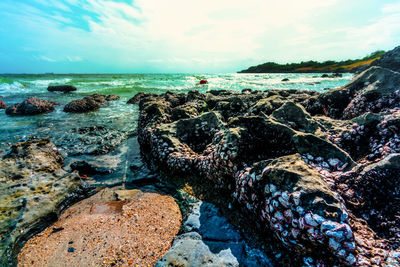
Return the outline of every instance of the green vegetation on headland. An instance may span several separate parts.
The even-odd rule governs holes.
[[[339,62],[330,60],[325,62],[309,61],[303,61],[299,63],[294,63],[280,64],[272,62],[268,62],[255,66],[249,67],[248,69],[237,72],[240,73],[305,73],[331,73],[356,72],[362,70],[370,65],[374,61],[379,59],[386,52],[381,50],[372,53],[369,55],[361,59],[350,60],[340,61]]]

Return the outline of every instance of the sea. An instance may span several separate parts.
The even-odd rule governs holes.
[[[242,74],[231,73],[227,74],[72,74],[0,75],[0,99],[8,105],[21,102],[27,98],[35,97],[60,103],[55,108],[54,112],[32,116],[7,116],[4,111],[0,109],[0,152],[16,142],[45,138],[50,138],[60,150],[66,160],[66,165],[74,161],[83,160],[96,163],[100,168],[110,168],[110,175],[100,175],[95,178],[95,182],[100,184],[111,185],[125,179],[129,165],[139,161],[140,155],[139,147],[135,138],[139,111],[137,105],[125,104],[129,99],[139,92],[156,93],[160,94],[168,91],[185,93],[191,90],[197,90],[204,93],[210,90],[228,90],[239,91],[246,88],[255,90],[284,89],[292,89],[311,90],[321,92],[344,85],[353,78],[353,74],[345,74],[341,77],[333,78],[321,78],[321,74]],[[62,112],[64,105],[73,100],[79,99],[94,93],[103,94],[114,94],[120,96],[120,100],[111,102],[106,106],[97,111],[87,113],[75,114]],[[72,93],[53,92],[47,91],[48,85],[72,84],[79,89]],[[205,85],[198,84],[201,79],[206,79],[209,83]],[[288,77],[289,81],[283,82],[284,78]]]

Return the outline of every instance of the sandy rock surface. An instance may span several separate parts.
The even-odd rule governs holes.
[[[0,266],[7,266],[12,260],[21,243],[26,238],[43,227],[56,218],[60,210],[81,198],[86,193],[86,187],[77,173],[68,173],[62,168],[64,159],[61,154],[55,146],[49,139],[38,141],[28,141],[15,144],[0,157]]]
[[[104,189],[95,195],[72,206],[65,211],[57,222],[31,239],[26,243],[18,257],[18,266],[152,266],[167,252],[179,230],[182,218],[179,208],[172,197],[153,193],[149,193],[136,190],[126,190]]]

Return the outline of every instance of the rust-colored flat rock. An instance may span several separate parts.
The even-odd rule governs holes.
[[[181,225],[182,216],[178,206],[172,197],[153,193],[142,192],[138,190],[119,190],[105,189],[95,195],[72,206],[65,211],[57,222],[29,240],[22,249],[18,257],[18,266],[149,266],[153,266],[168,250]]]

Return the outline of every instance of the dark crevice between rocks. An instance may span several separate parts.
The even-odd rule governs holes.
[[[249,118],[239,117],[239,118],[231,121],[229,127],[234,128],[238,128],[237,132],[239,136],[237,147],[238,147],[238,156],[235,161],[241,165],[245,164],[249,166],[258,161],[296,153],[297,151],[292,140],[293,133],[289,131],[285,131],[285,127],[280,127],[280,125],[266,122],[262,117],[247,117]]]
[[[187,144],[195,153],[202,154],[205,149],[207,145],[211,144],[215,134],[221,127],[221,123],[215,113],[206,113],[195,119],[178,120],[176,127],[177,131],[177,137],[181,142]]]

